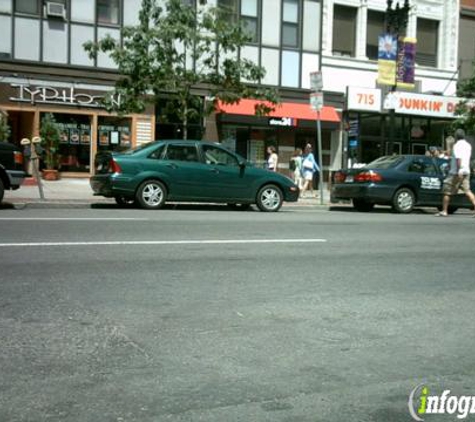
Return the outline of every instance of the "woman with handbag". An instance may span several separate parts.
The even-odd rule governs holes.
[[[304,152],[302,158],[302,174],[304,181],[301,192],[301,197],[305,197],[305,191],[309,189],[311,197],[313,197],[313,182],[314,174],[320,171],[319,167],[315,160],[314,156],[312,152],[312,147],[310,143],[305,146]]]

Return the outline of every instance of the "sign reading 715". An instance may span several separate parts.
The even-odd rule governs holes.
[[[355,110],[374,111],[379,112],[381,108],[381,90],[377,89],[370,88],[348,87],[347,92],[347,110]]]

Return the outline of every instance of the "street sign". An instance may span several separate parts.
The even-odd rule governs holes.
[[[310,104],[311,108],[315,111],[321,111],[323,107],[324,103],[323,92],[315,92],[310,94]]]
[[[320,92],[323,88],[322,72],[320,71],[310,72],[310,82],[311,90],[315,92]]]

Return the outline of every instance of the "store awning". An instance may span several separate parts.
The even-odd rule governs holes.
[[[275,111],[269,113],[268,117],[289,118],[308,120],[316,120],[317,116],[317,113],[311,109],[310,104],[289,102],[282,102],[275,107]],[[241,99],[239,103],[235,104],[224,104],[220,102],[218,104],[218,113],[223,113],[255,116],[255,105],[261,102],[257,100],[245,99]],[[335,108],[328,106],[324,106],[320,113],[320,117],[321,121],[340,123],[340,118]]]

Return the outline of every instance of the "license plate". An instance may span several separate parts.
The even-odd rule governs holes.
[[[345,182],[346,183],[353,183],[354,179],[352,175],[348,175],[347,177],[346,175]]]

